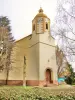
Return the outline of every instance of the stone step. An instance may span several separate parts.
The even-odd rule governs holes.
[[[56,84],[45,84],[44,87],[49,87],[58,86]]]

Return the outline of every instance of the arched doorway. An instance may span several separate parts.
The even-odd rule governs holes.
[[[52,73],[51,69],[46,69],[45,74],[45,79],[47,84],[53,83],[52,82]]]

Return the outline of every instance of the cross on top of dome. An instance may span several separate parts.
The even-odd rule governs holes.
[[[42,7],[40,7],[39,12],[39,13],[43,13],[43,11]]]

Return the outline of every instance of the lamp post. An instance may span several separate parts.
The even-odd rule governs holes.
[[[23,86],[26,86],[26,57],[24,55],[24,60],[23,71]]]

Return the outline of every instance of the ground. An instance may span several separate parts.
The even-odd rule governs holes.
[[[75,87],[74,86],[64,85],[60,85],[62,86],[48,87],[29,87],[15,86],[1,86],[0,89],[0,100],[75,100]]]

